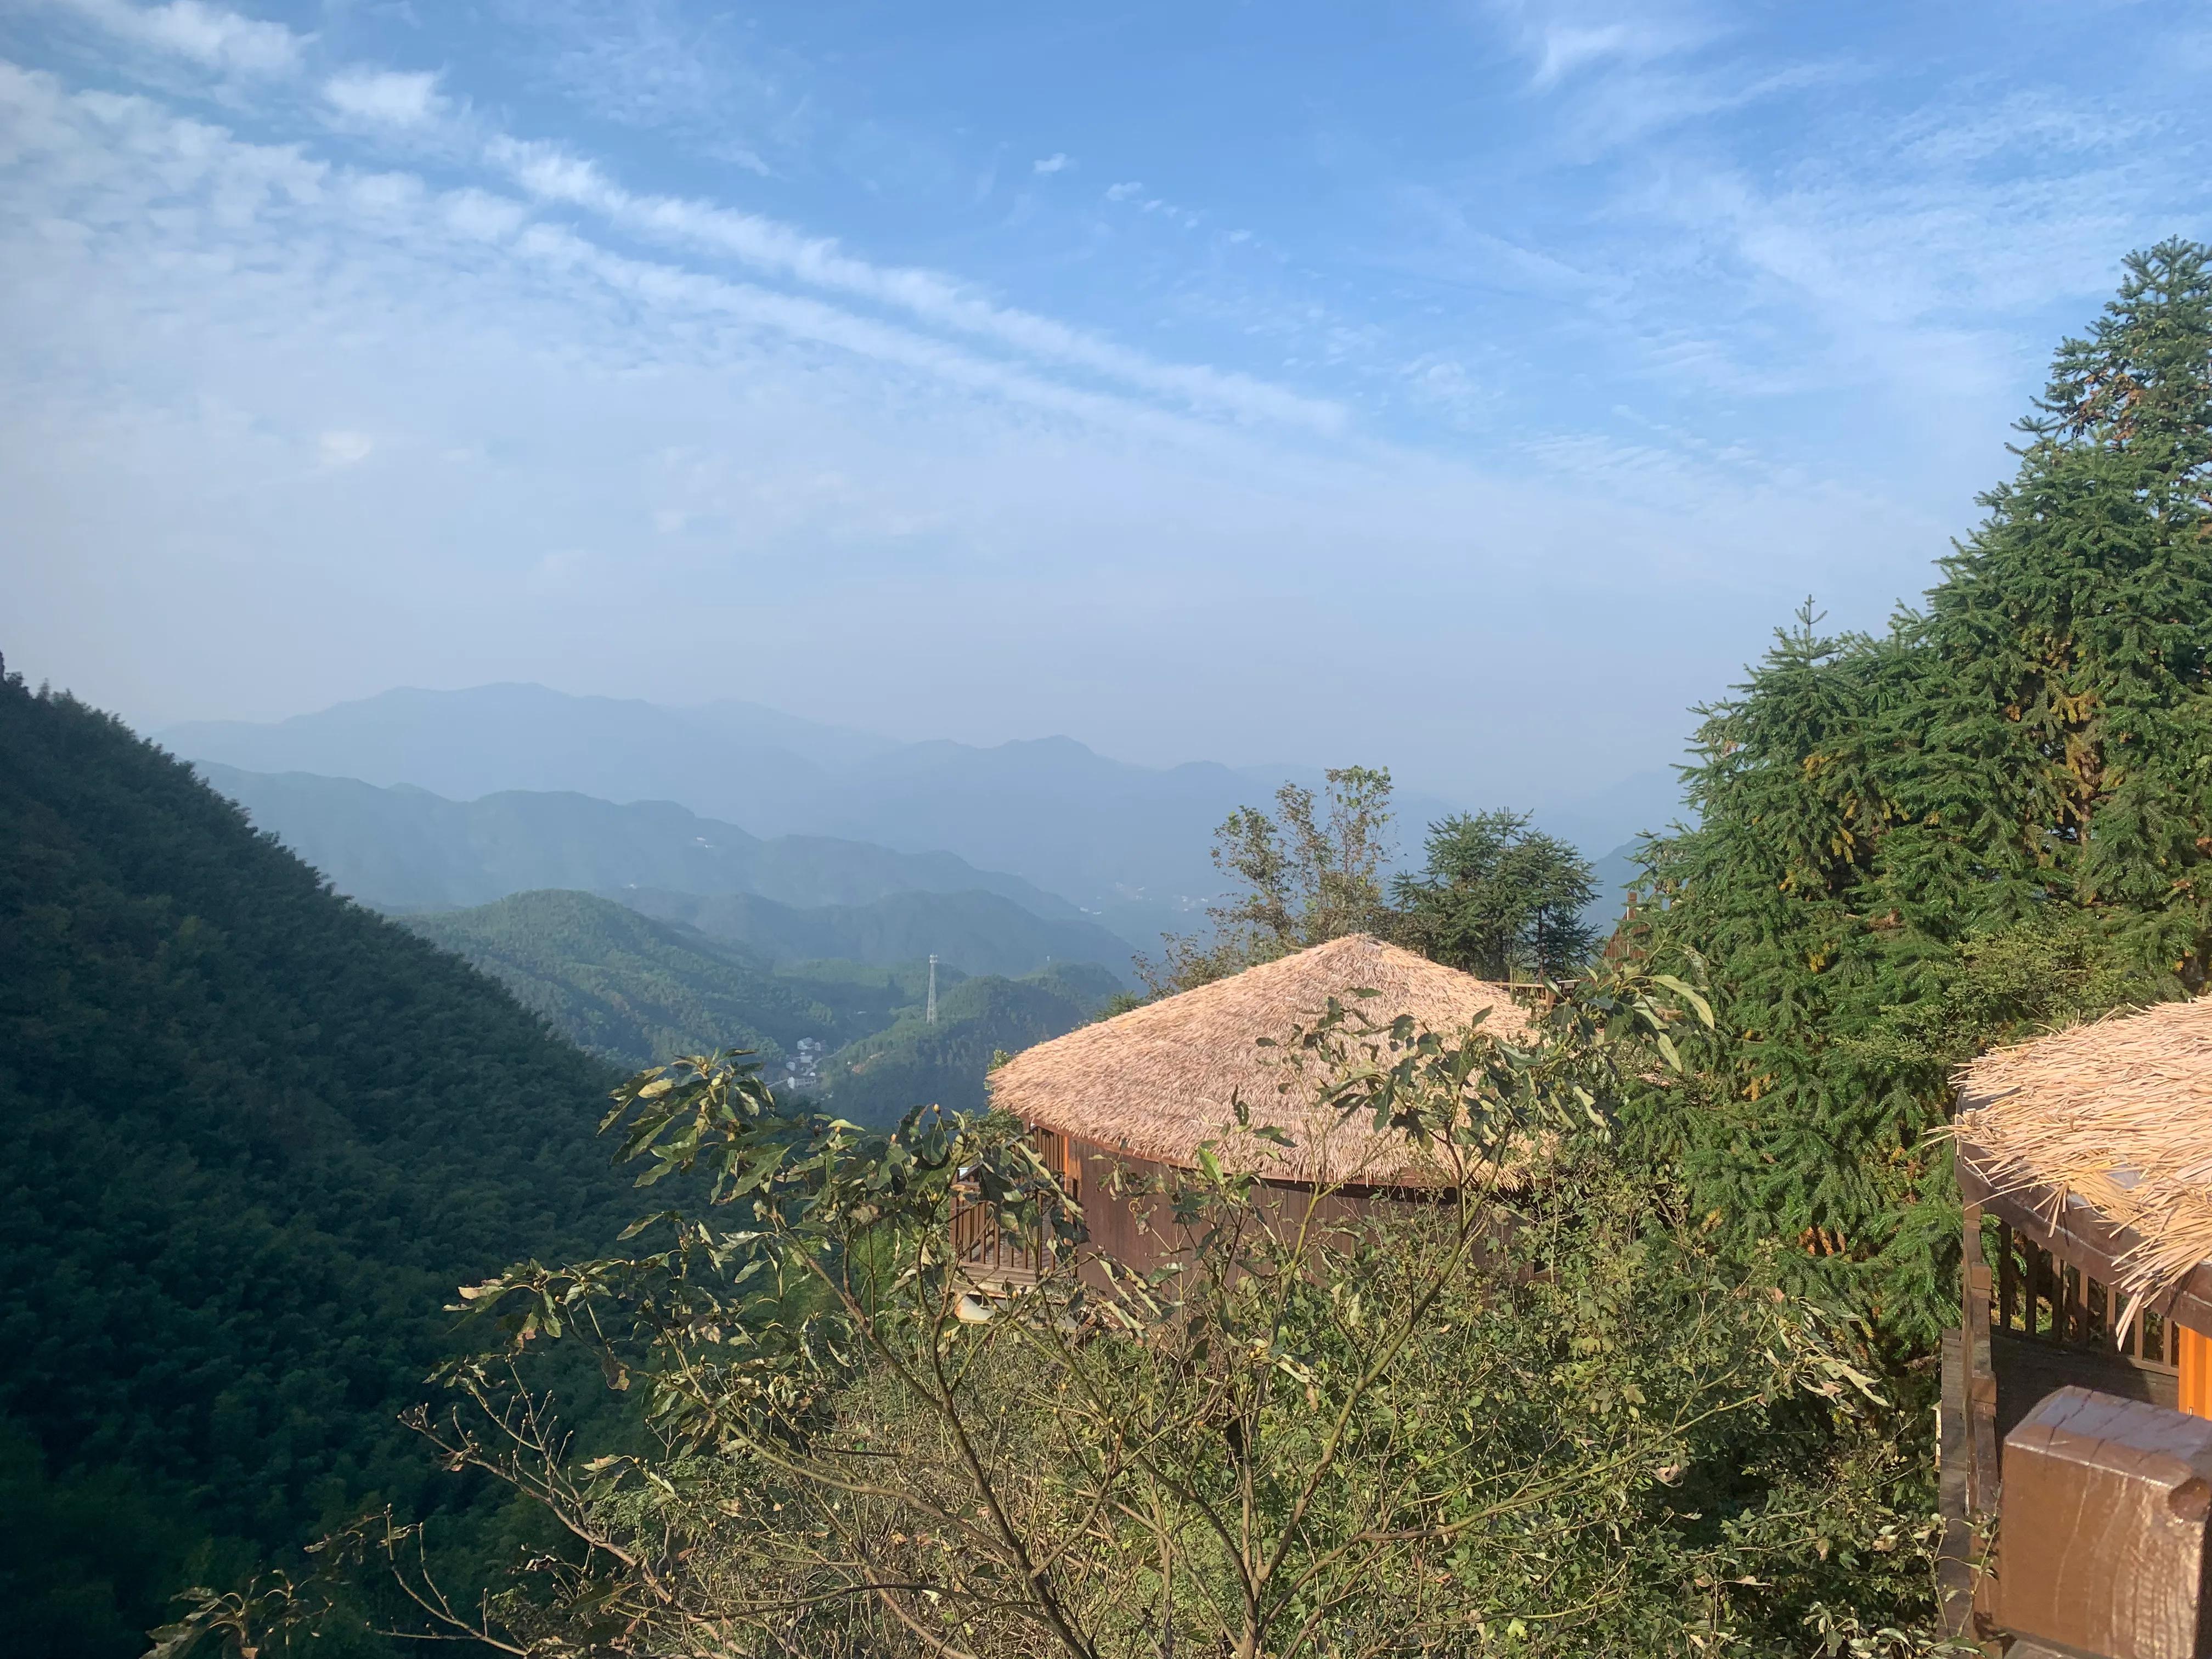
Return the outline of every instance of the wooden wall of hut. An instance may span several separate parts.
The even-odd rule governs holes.
[[[1158,1188],[1179,1170],[1072,1136],[1066,1138],[1067,1157],[1092,1249],[1109,1255],[1128,1270],[1146,1274],[1176,1259],[1186,1259],[1196,1241],[1174,1222],[1172,1200],[1159,1192],[1113,1193],[1112,1176],[1119,1169],[1123,1188]],[[1436,1200],[1437,1195],[1420,1196],[1391,1189],[1345,1188],[1317,1194],[1310,1183],[1263,1181],[1255,1206],[1261,1218],[1277,1229],[1294,1228],[1307,1221],[1322,1235],[1352,1233],[1367,1218]]]

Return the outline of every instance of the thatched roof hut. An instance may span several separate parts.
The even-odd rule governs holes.
[[[1962,1182],[2034,1213],[2049,1229],[2076,1234],[2099,1233],[2117,1287],[2129,1297],[2158,1300],[2179,1288],[2212,1255],[2212,997],[2108,1018],[1988,1054],[1960,1071],[1958,1099]]]
[[[2212,998],[2112,1016],[1985,1054],[1957,1075],[1956,1172],[1964,1209],[1962,1327],[1943,1364],[1944,1422],[1961,1425],[1958,1444],[1945,1450],[1944,1510],[1954,1518],[1993,1511],[2006,1436],[2038,1401],[2069,1384],[2212,1418]],[[1994,1222],[1996,1255],[1990,1259],[1984,1221]]]
[[[1091,1024],[1019,1054],[991,1076],[993,1103],[1035,1126],[1105,1150],[1162,1164],[1190,1168],[1201,1142],[1216,1139],[1224,1160],[1261,1169],[1273,1179],[1403,1188],[1438,1185],[1442,1172],[1424,1164],[1400,1136],[1376,1134],[1366,1121],[1316,1121],[1313,1102],[1318,1082],[1291,1069],[1286,1050],[1258,1046],[1322,1016],[1332,997],[1379,1021],[1406,1014],[1438,1035],[1458,1035],[1480,1020],[1482,1030],[1509,1039],[1527,1033],[1529,1018],[1505,989],[1366,935],[1353,934]],[[1282,1129],[1297,1144],[1288,1151],[1229,1139],[1238,1099],[1249,1109],[1254,1127]],[[1355,1000],[1362,988],[1379,994]]]

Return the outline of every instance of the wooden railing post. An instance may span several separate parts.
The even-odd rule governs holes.
[[[2015,1637],[2014,1659],[2047,1649],[2099,1659],[2189,1659],[2212,1651],[2212,1609],[2206,1595],[2208,1520],[2212,1518],[2212,1422],[2149,1404],[2069,1386],[2045,1397],[2004,1440],[2005,1476],[1992,1612],[1996,1626]]]
[[[1991,1272],[1983,1247],[1982,1212],[1978,1204],[1964,1206],[1962,1293],[1962,1331],[1967,1461],[1966,1500],[1968,1515],[1978,1517],[1993,1513],[1997,1504],[1996,1385],[1990,1345]]]

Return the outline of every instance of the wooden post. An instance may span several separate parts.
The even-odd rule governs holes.
[[[2033,1652],[2036,1644],[2100,1659],[2188,1659],[2212,1650],[2212,1609],[2204,1593],[2209,1516],[2212,1518],[2212,1423],[2148,1404],[2069,1386],[2045,1397],[2006,1439],[2003,1515],[1994,1600],[1996,1623],[2026,1641],[2014,1653]]]
[[[1998,1448],[1996,1432],[1996,1388],[1990,1349],[1991,1274],[1982,1242],[1982,1212],[1978,1204],[1964,1206],[1962,1249],[1962,1358],[1966,1415],[1967,1513],[1977,1517],[1994,1513],[1998,1501]]]
[[[2041,1309],[2048,1279],[2048,1259],[2046,1252],[2031,1240],[2027,1244],[2027,1281],[2025,1333],[2031,1337],[2041,1334]]]
[[[1998,1269],[1999,1294],[1996,1325],[1999,1329],[2012,1330],[2015,1308],[2019,1301],[2020,1279],[2016,1266],[2014,1233],[2008,1224],[2000,1222],[1997,1227],[2000,1253]]]

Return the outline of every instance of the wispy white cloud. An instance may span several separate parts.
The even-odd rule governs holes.
[[[1204,222],[1204,216],[1194,210],[1180,205],[1162,197],[1148,193],[1141,181],[1121,181],[1109,186],[1103,191],[1103,198],[1109,203],[1127,205],[1144,213],[1164,218],[1187,229],[1198,229]]]
[[[2021,377],[2016,322],[2065,295],[2093,295],[2109,287],[2120,252],[2166,233],[2179,199],[2154,145],[2140,143],[2134,114],[2089,102],[2064,106],[2012,94],[1978,102],[1960,100],[1879,130],[1861,131],[1845,152],[1801,155],[1787,167],[1738,165],[1716,159],[1655,173],[1620,202],[1623,222],[1673,240],[1686,264],[1644,291],[1646,302],[1686,283],[1709,300],[1724,296],[1738,324],[1705,362],[1734,373],[1761,361],[1803,386],[1884,384],[1923,407],[1928,399],[1998,398]],[[2192,191],[2201,209],[2212,197],[2202,184]]]
[[[1614,59],[1645,61],[1674,48],[1667,35],[1645,25],[1616,22],[1595,27],[1548,24],[1537,30],[1533,44],[1535,63],[1532,76],[1533,83],[1540,88],[1554,85],[1589,64]]]
[[[634,193],[614,183],[595,163],[559,146],[499,137],[489,145],[489,158],[537,201],[585,208],[633,234],[714,252],[812,286],[893,307],[933,326],[955,331],[1042,360],[1097,374],[1213,412],[1330,432],[1343,430],[1347,418],[1343,407],[1237,373],[1201,365],[1166,362],[1048,317],[998,302],[946,274],[921,268],[881,265],[846,252],[834,239],[812,236],[771,218],[699,200]]]
[[[483,147],[483,158],[539,203],[577,207],[599,216],[629,234],[734,259],[759,271],[900,312],[927,327],[953,331],[1058,368],[1092,375],[1215,416],[1289,425],[1325,434],[1343,431],[1348,416],[1340,404],[1205,364],[1166,362],[1039,313],[1005,304],[945,272],[878,264],[846,252],[836,241],[765,216],[704,200],[634,192],[615,183],[595,161],[556,145],[494,132]],[[156,13],[113,0],[58,0],[117,33],[150,35],[167,27],[167,12],[189,14],[196,50],[244,52],[257,41],[270,72],[301,68],[305,40],[274,24],[265,26],[186,0]],[[321,83],[324,102],[348,121],[404,130],[427,127],[450,108],[436,75],[355,64],[341,67]],[[1159,201],[1139,204],[1195,226],[1197,216]],[[650,16],[654,62],[663,61],[667,32]],[[1048,173],[1075,164],[1063,154],[1036,163],[1036,172]]]
[[[298,69],[307,39],[277,22],[255,19],[198,0],[167,0],[167,3],[142,7],[120,0],[46,0],[131,45],[179,57],[222,72],[246,75],[281,75]]]
[[[1048,175],[1059,173],[1073,165],[1070,158],[1064,153],[1056,152],[1052,155],[1036,160],[1032,166],[1032,173],[1037,175]]]
[[[1553,88],[1595,66],[1643,66],[1679,55],[1711,40],[1717,29],[1694,9],[1664,0],[1642,0],[1642,3],[1623,4],[1618,0],[1491,0],[1488,10],[1530,64],[1530,84],[1540,90]]]
[[[738,16],[724,9],[687,9],[676,0],[498,0],[534,72],[596,117],[623,125],[681,134],[690,149],[764,177],[775,173],[770,159],[800,144],[811,127],[806,98],[784,83],[788,66],[774,61]]]
[[[526,591],[540,597],[562,597],[576,592],[583,585],[590,562],[588,555],[581,549],[570,548],[549,551],[540,557],[524,580]]]
[[[341,71],[323,82],[324,99],[341,114],[373,124],[400,128],[421,127],[439,117],[447,106],[447,101],[438,91],[439,75],[434,72],[403,72],[355,67]]]
[[[474,187],[437,190],[412,173],[340,167],[305,155],[295,146],[252,143],[204,122],[167,115],[148,99],[66,94],[51,79],[0,63],[0,156],[57,169],[65,179],[101,157],[101,189],[141,195],[143,213],[155,212],[148,191],[164,191],[211,208],[248,245],[297,237],[312,243],[338,236],[417,248],[465,268],[478,258],[465,248],[494,249],[514,282],[532,291],[551,285],[580,302],[607,298],[678,336],[705,321],[825,349],[975,395],[1073,422],[1095,433],[1205,447],[1210,426],[1139,399],[1078,387],[944,340],[805,295],[791,294],[672,263],[641,259],[602,246],[568,226],[537,221],[526,204]],[[322,465],[345,467],[368,458],[376,441],[356,428],[328,428],[313,440]],[[82,203],[47,201],[37,216],[49,225],[67,222]],[[137,179],[118,169],[125,154],[159,159]],[[262,252],[220,254],[224,262],[252,265]]]

